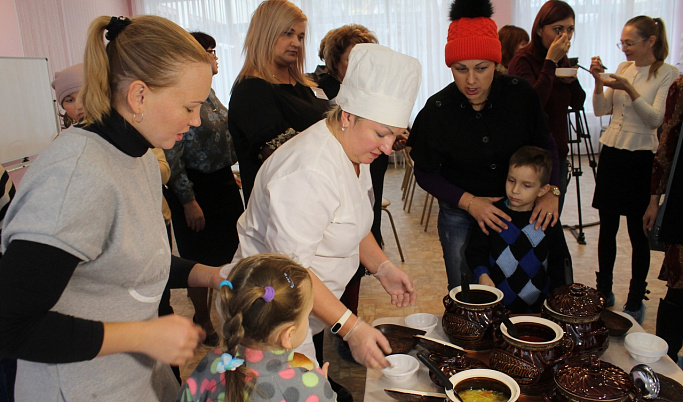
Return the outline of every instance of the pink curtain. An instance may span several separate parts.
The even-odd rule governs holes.
[[[101,15],[131,15],[130,0],[15,0],[21,38],[25,57],[36,57],[47,58],[51,78],[55,72],[82,61],[88,26],[93,19]]]

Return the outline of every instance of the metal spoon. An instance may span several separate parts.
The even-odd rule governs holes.
[[[508,333],[509,334],[513,337],[517,339],[519,339],[520,335],[518,330],[514,324],[511,321],[507,315],[501,310],[497,310],[496,314],[501,320],[505,325]]]
[[[459,395],[453,388],[453,385],[448,377],[422,352],[417,353],[417,358],[428,367],[428,369],[438,377],[441,382],[445,384],[445,391],[450,399],[454,399],[460,402],[464,402]]]
[[[661,385],[658,376],[650,366],[643,364],[638,364],[631,369],[630,374],[635,384],[641,391],[643,398],[648,399],[653,399],[658,398],[661,389]]]
[[[578,64],[576,64],[576,66],[586,71],[590,72],[590,70]],[[606,72],[607,68],[607,67],[603,65],[602,64],[602,68],[605,69]]]

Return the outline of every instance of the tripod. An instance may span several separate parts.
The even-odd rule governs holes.
[[[582,176],[581,143],[583,139],[586,154],[595,178],[597,165],[586,118],[585,111],[583,109],[573,109],[569,108],[567,116],[568,132],[568,142],[570,151],[571,165],[571,175],[575,178],[576,184],[576,188],[578,215],[578,225],[563,225],[563,229],[569,229],[579,244],[586,244],[583,228],[598,225],[598,222],[583,224],[580,184],[580,177]]]

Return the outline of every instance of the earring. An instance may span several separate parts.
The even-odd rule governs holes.
[[[133,113],[133,118],[134,122],[138,123],[139,124],[143,121],[144,117],[144,113],[142,112],[141,111],[139,120],[138,121],[137,117],[135,113]]]
[[[344,126],[342,126],[341,131],[345,131],[346,127]]]

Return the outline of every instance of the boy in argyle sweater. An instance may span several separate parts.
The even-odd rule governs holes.
[[[504,293],[503,304],[513,313],[533,313],[540,312],[541,307],[549,292],[556,287],[563,285],[565,265],[570,263],[570,256],[562,230],[562,226],[559,222],[554,227],[548,226],[546,230],[534,228],[535,223],[529,223],[536,199],[550,190],[549,180],[552,167],[552,159],[549,151],[533,146],[526,146],[521,148],[511,156],[506,184],[506,198],[493,204],[512,218],[511,222],[505,221],[508,228],[498,233],[492,230],[488,236],[477,227],[473,231],[466,252],[467,261],[479,283],[496,287]]]

